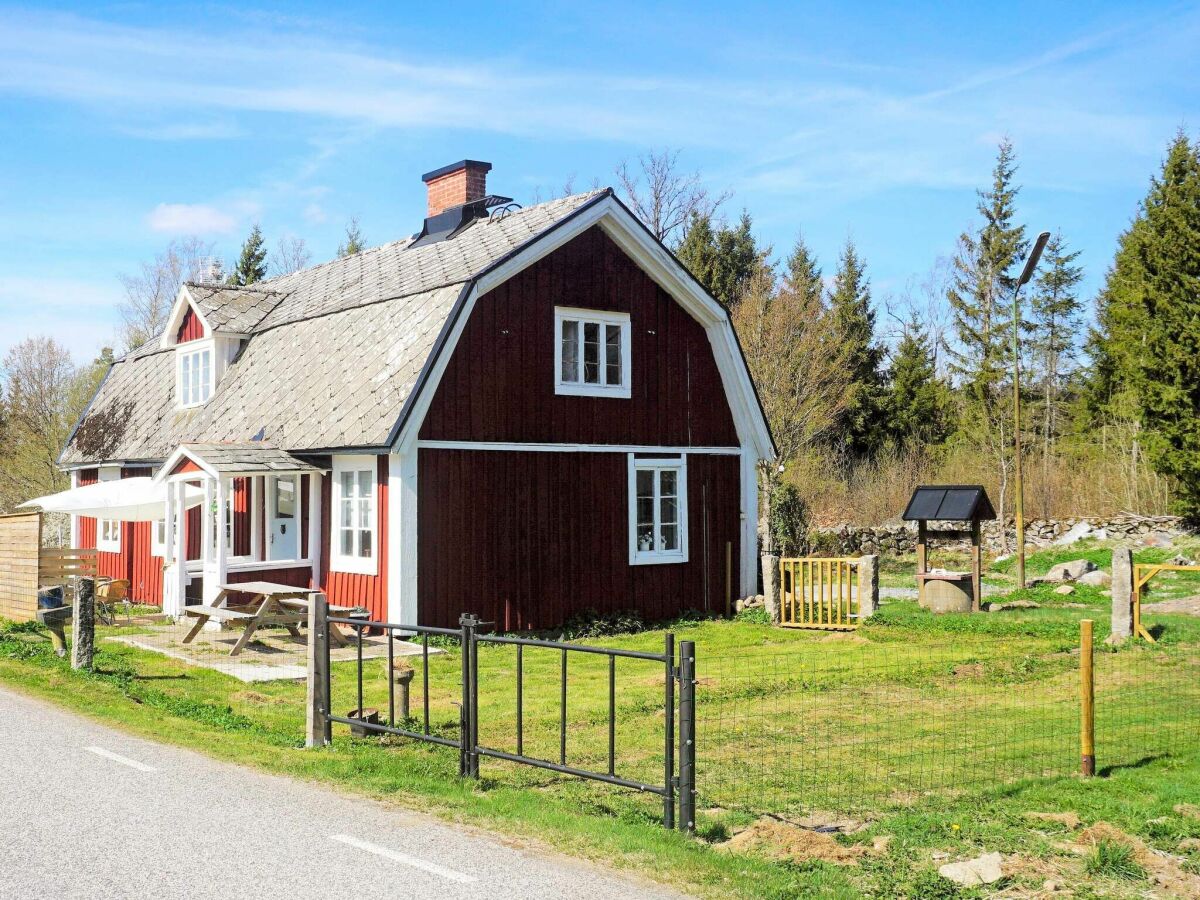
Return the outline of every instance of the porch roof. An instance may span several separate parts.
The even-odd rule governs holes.
[[[246,476],[263,474],[323,472],[322,468],[299,458],[285,450],[258,442],[194,443],[183,444],[172,454],[155,475],[155,480],[162,480],[176,471],[181,464],[189,460],[206,473],[214,477],[233,475]]]

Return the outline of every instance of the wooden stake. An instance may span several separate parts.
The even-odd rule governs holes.
[[[725,565],[726,569],[725,600],[725,613],[727,618],[732,617],[733,613],[732,582],[732,542],[726,542]]]
[[[1095,775],[1094,712],[1093,641],[1093,620],[1085,619],[1080,622],[1081,629],[1080,642],[1080,693],[1081,729],[1080,733],[1081,749],[1081,770],[1083,775],[1089,777]]]

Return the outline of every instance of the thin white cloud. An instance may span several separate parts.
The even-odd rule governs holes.
[[[194,235],[229,234],[235,230],[238,220],[233,216],[210,205],[202,204],[160,203],[147,215],[147,223],[153,231],[168,235]]]
[[[42,334],[52,336],[69,349],[77,362],[85,362],[95,357],[103,345],[114,345],[117,317],[117,305],[121,298],[121,287],[111,273],[103,272],[93,279],[21,276],[7,276],[0,280],[0,359],[14,345],[27,336]]]

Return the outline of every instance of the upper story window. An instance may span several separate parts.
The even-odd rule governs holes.
[[[378,518],[376,511],[376,459],[372,456],[335,456],[333,462],[332,500],[333,504],[333,526],[331,538],[331,566],[332,570],[365,574],[377,574]]]
[[[555,311],[555,393],[563,395],[606,396],[627,398],[631,396],[630,347],[630,319],[629,314],[558,307]]]
[[[121,522],[113,519],[96,519],[96,549],[104,552],[121,553]],[[103,482],[120,480],[121,474],[120,467],[100,468],[97,474],[98,481]]]
[[[195,407],[206,403],[211,396],[214,380],[214,349],[211,342],[203,342],[202,346],[192,347],[202,342],[192,342],[177,349],[177,405],[181,408]]]
[[[631,564],[687,562],[687,503],[685,458],[665,459],[639,459],[630,454],[629,461],[630,556]]]

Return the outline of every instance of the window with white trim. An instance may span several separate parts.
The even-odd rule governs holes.
[[[378,518],[376,510],[376,459],[372,456],[335,456],[333,460],[332,485],[332,520],[330,557],[332,570],[364,574],[378,574]]]
[[[684,457],[669,459],[640,459],[631,454],[629,460],[630,564],[687,562],[687,525],[686,462]]]
[[[166,527],[167,521],[165,517],[151,522],[151,555],[162,558],[166,558]]]
[[[627,398],[631,397],[630,348],[630,318],[628,314],[591,310],[555,307],[555,393],[564,395],[607,396]]]
[[[195,407],[206,403],[211,396],[214,378],[213,365],[213,345],[205,341],[205,345],[194,349],[177,348],[177,405],[181,408]]]
[[[97,519],[96,549],[101,551],[116,553],[121,552],[121,524],[120,520],[104,519]]]

